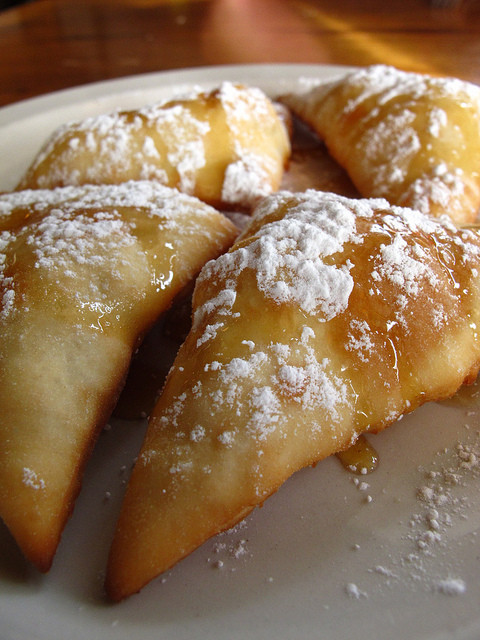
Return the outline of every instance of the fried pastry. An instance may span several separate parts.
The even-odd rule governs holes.
[[[237,231],[224,216],[198,200],[165,187],[142,181],[115,186],[67,187],[54,190],[25,191],[0,195],[0,515],[27,558],[43,571],[48,570],[80,486],[82,470],[97,435],[107,421],[123,383],[131,357],[145,331],[170,304],[174,296],[196,275],[204,263],[230,246]]]
[[[143,179],[154,180],[217,206],[250,208],[257,199],[278,189],[291,150],[287,124],[273,104],[261,90],[225,82],[212,92],[197,92],[187,97],[136,110],[120,111],[65,125],[53,133],[20,182],[19,188],[49,188],[68,185],[95,184],[114,184],[126,181]]]
[[[282,99],[298,116],[311,126],[325,143],[332,156],[345,168],[362,195],[366,197],[384,197],[392,204],[412,207],[434,216],[447,214],[457,223],[470,223],[477,217],[480,205],[480,87],[457,79],[432,77],[420,74],[403,72],[389,66],[376,65],[349,73],[337,81],[318,85],[303,92],[286,96]]]
[[[460,231],[450,222],[436,220],[417,211],[391,206],[384,200],[356,200],[317,191],[298,193],[281,192],[264,200],[231,250],[205,266],[195,284],[193,326],[178,354],[150,420],[147,433],[127,489],[109,559],[106,584],[108,595],[116,601],[131,595],[196,548],[208,538],[234,525],[276,490],[294,472],[352,444],[363,431],[377,432],[422,403],[452,395],[464,381],[473,379],[480,365],[480,281],[479,277],[480,239],[473,231]]]

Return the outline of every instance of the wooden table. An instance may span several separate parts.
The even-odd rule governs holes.
[[[450,0],[451,6],[443,6],[444,0],[215,0],[34,0],[0,12],[0,106],[45,93],[91,82],[159,70],[236,63],[276,63],[285,62],[354,64],[389,63],[401,68],[455,76],[480,83],[480,3],[476,0]]]

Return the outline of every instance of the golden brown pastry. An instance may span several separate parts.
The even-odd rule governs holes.
[[[286,124],[271,101],[258,89],[225,82],[212,92],[198,92],[186,97],[136,110],[120,111],[65,125],[53,133],[20,182],[19,188],[49,188],[68,185],[95,184],[113,184],[130,180],[149,179],[180,190],[213,205],[250,207],[261,197],[278,189],[290,151],[290,142]]]
[[[26,191],[0,195],[0,514],[27,558],[43,571],[48,570],[80,485],[82,469],[99,431],[107,421],[123,383],[131,357],[145,331],[208,259],[218,255],[232,243],[236,232],[232,224],[212,208],[191,197],[159,185],[141,182],[105,187],[70,187],[53,190]]]
[[[363,431],[379,431],[423,402],[452,395],[463,382],[475,376],[480,364],[480,281],[479,276],[480,237],[412,210],[390,207],[385,200],[356,200],[309,190],[300,194],[281,192],[262,201],[248,227],[229,252],[205,265],[195,284],[193,326],[177,357],[149,423],[147,434],[127,490],[109,560],[106,584],[108,595],[117,601],[135,592],[215,534],[234,525],[268,497],[294,472],[350,445]]]
[[[351,72],[334,82],[321,84],[302,93],[286,96],[282,99],[295,113],[312,127],[326,144],[331,154],[347,171],[362,195],[366,197],[385,197],[390,203],[415,208],[435,216],[447,214],[457,223],[469,223],[477,217],[480,205],[480,87],[457,79],[432,77],[420,74],[403,72],[389,66],[376,65]]]

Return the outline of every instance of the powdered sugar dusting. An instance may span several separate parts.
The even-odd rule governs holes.
[[[0,320],[5,318],[10,314],[14,307],[15,299],[15,292],[13,284],[13,277],[5,275],[6,263],[6,251],[15,236],[9,231],[5,230],[0,232],[0,286],[3,290],[0,309]]]
[[[242,245],[207,265],[199,276],[199,282],[221,278],[226,280],[225,290],[221,294],[226,314],[230,312],[235,302],[234,281],[243,270],[254,270],[258,289],[269,299],[278,304],[293,304],[307,313],[328,320],[346,308],[353,283],[350,273],[351,264],[347,261],[341,266],[327,264],[325,259],[342,250],[343,243],[355,240],[355,215],[340,199],[313,192],[298,196],[301,201],[292,207],[282,220],[276,220],[261,227],[247,247]],[[256,211],[256,220],[261,221],[269,215],[274,208],[280,207],[289,201],[291,194],[280,193],[265,201]],[[195,311],[194,327],[198,326],[211,311],[214,301],[209,300]],[[324,207],[324,216],[317,216],[317,207]],[[371,213],[370,205],[364,205],[365,211]],[[212,336],[211,324],[206,328]],[[357,210],[362,206],[352,202]]]
[[[231,162],[226,169],[222,190],[222,200],[226,203],[245,202],[253,205],[262,197],[272,193],[272,177],[278,173],[278,167],[284,163],[282,144],[277,147],[273,145],[271,153],[264,153],[261,146],[253,145],[250,134],[245,135],[245,128],[252,117],[259,122],[264,123],[265,127],[276,119],[277,115],[265,97],[262,91],[255,87],[250,87],[248,92],[233,83],[222,83],[219,92],[219,96],[225,111],[227,124],[232,133],[232,137],[236,159]],[[257,134],[260,140],[264,133],[261,126]]]
[[[248,545],[248,540],[245,536],[248,525],[247,520],[243,520],[233,527],[224,532],[220,533],[215,539],[212,545],[212,550],[213,554],[208,557],[207,561],[213,568],[225,571],[236,572],[239,563],[253,557]]]
[[[436,589],[441,593],[452,596],[461,595],[466,592],[466,585],[463,579],[457,578],[446,578],[438,581],[436,585]]]
[[[248,208],[261,197],[270,193],[277,187],[290,147],[287,132],[268,97],[260,89],[241,86],[226,81],[209,94],[196,88],[187,96],[129,111],[119,110],[63,125],[51,137],[37,155],[21,184],[21,188],[29,187],[48,188],[54,186],[91,184],[116,184],[130,179],[153,180],[215,204],[222,202]],[[208,173],[201,172],[208,165]]]
[[[357,187],[364,196],[386,197],[392,204],[407,205],[436,216],[448,215],[459,222],[470,222],[477,216],[480,202],[480,184],[478,180],[478,166],[480,162],[480,88],[474,84],[453,78],[434,77],[424,74],[405,72],[387,65],[373,65],[350,72],[337,81],[320,84],[297,95],[286,96],[285,102],[312,126],[326,143],[333,156],[344,166]]]
[[[23,473],[22,480],[24,485],[29,487],[35,490],[41,490],[45,489],[46,485],[45,481],[33,470],[30,468],[26,467],[23,469]]]
[[[97,182],[100,175],[105,183],[116,182],[116,175],[122,173],[129,176],[138,171],[138,177],[142,179],[155,179],[168,185],[169,177],[162,165],[162,153],[156,143],[159,131],[168,150],[167,159],[178,171],[180,187],[187,193],[192,193],[195,180],[195,171],[205,165],[205,154],[203,138],[209,129],[209,124],[193,117],[190,110],[180,105],[165,108],[161,105],[153,105],[134,112],[118,111],[89,118],[77,123],[67,123],[56,131],[37,157],[31,169],[38,167],[63,144],[63,149],[52,163],[48,173],[38,177],[39,188],[47,187],[51,184],[77,185]],[[77,167],[78,152],[84,149],[95,159],[81,172]]]
[[[405,113],[388,115],[373,129],[365,145],[365,154],[367,159],[377,165],[377,158],[380,152],[390,159],[394,156],[393,168],[390,164],[381,164],[377,166],[374,175],[375,195],[387,197],[391,188],[392,183],[402,183],[407,176],[410,164],[421,148],[421,144],[418,133],[412,125],[415,120],[415,115],[406,111]]]
[[[460,435],[461,439],[456,446],[438,450],[429,463],[419,468],[420,479],[418,483],[409,520],[397,526],[391,539],[378,550],[378,564],[367,571],[382,577],[382,581],[369,590],[369,595],[377,594],[379,589],[396,589],[400,593],[405,589],[452,597],[464,596],[469,590],[468,579],[461,574],[466,570],[458,559],[458,545],[476,544],[477,531],[469,523],[471,516],[477,518],[477,513],[472,511],[469,488],[473,489],[480,477],[480,441],[478,432],[472,433],[468,425],[464,425],[465,431]],[[360,555],[362,549],[357,545]]]
[[[438,278],[435,273],[429,272],[428,266],[421,261],[423,251],[421,247],[416,248],[420,255],[415,256],[411,255],[408,249],[408,245],[405,239],[399,235],[396,235],[390,244],[381,246],[379,259],[382,263],[382,277],[388,279],[407,296],[414,296],[418,295],[420,282],[427,273],[433,286],[438,285]]]
[[[34,246],[34,253],[37,259],[34,267],[49,269],[64,269],[70,266],[72,261],[83,264],[87,263],[94,264],[103,262],[106,255],[116,248],[121,249],[134,243],[134,239],[125,235],[122,221],[109,212],[99,212],[94,214],[92,219],[84,215],[77,215],[67,218],[63,209],[54,209],[38,223],[35,234],[29,235],[26,239],[26,244]]]
[[[272,192],[270,175],[265,168],[265,161],[261,156],[243,152],[239,144],[236,144],[236,150],[241,158],[229,164],[226,169],[222,189],[222,200],[226,203],[232,203],[245,202],[253,204],[260,198],[269,194]]]
[[[370,296],[374,296],[382,283],[390,282],[397,298],[395,317],[390,320],[389,329],[397,323],[407,324],[402,314],[409,300],[417,298],[427,285],[432,292],[444,289],[438,270],[438,257],[447,269],[452,258],[447,247],[448,242],[458,245],[464,253],[464,259],[474,264],[480,252],[471,235],[456,239],[456,229],[445,220],[440,224],[435,220],[413,210],[389,207],[385,200],[351,200],[330,194],[308,191],[302,194],[282,192],[264,200],[232,250],[205,266],[197,281],[200,286],[205,282],[219,280],[225,282],[222,290],[214,297],[203,302],[195,310],[193,329],[204,327],[197,345],[208,342],[224,324],[222,316],[228,317],[237,312],[235,307],[237,282],[243,272],[254,272],[258,289],[271,303],[292,305],[323,322],[337,317],[347,309],[354,282],[351,272],[354,264],[348,256],[342,257],[345,244],[362,245],[373,231],[387,238],[372,257]],[[365,360],[372,345],[367,326],[354,318],[348,348],[356,347]],[[438,250],[432,251],[418,242],[406,242],[411,232],[438,236]],[[371,220],[378,210],[385,212],[380,225],[373,221],[365,234],[358,231],[358,220]],[[441,306],[431,306],[432,321],[439,327],[446,321]],[[287,208],[287,213],[279,220],[277,212]],[[456,290],[460,285],[449,269]],[[213,314],[213,324],[207,319]]]
[[[428,556],[435,552],[436,547],[442,548],[445,544],[444,540],[455,519],[460,520],[467,517],[468,507],[459,491],[468,479],[480,477],[480,443],[474,440],[469,443],[465,442],[459,443],[454,451],[449,450],[438,452],[433,466],[424,472],[424,482],[418,489],[417,498],[420,509],[418,513],[414,514],[410,522],[411,530],[409,537],[415,544],[420,553]]]
[[[355,583],[349,582],[345,587],[345,591],[348,596],[349,597],[356,600],[359,600],[363,598],[368,598],[368,594],[360,589]]]
[[[52,190],[28,190],[0,195],[0,226],[13,228],[0,231],[0,318],[5,320],[14,312],[17,290],[15,264],[18,251],[26,251],[31,257],[33,273],[44,273],[44,283],[55,283],[61,273],[61,281],[68,286],[68,279],[84,273],[88,284],[77,292],[77,307],[113,316],[118,301],[109,300],[108,287],[101,277],[91,277],[93,267],[107,267],[111,283],[125,283],[143,270],[146,275],[149,268],[145,251],[138,243],[138,221],[123,214],[125,208],[134,209],[145,223],[150,220],[157,232],[163,230],[176,233],[176,251],[193,232],[200,238],[213,239],[208,220],[219,215],[213,208],[175,190],[148,181],[139,181],[110,186],[65,187]],[[157,285],[159,292],[172,275],[159,273],[153,284]],[[174,255],[174,246],[168,242],[161,250]],[[145,292],[138,289],[137,295],[140,300]],[[28,215],[16,220],[22,212],[28,211]],[[144,275],[148,282],[152,276]]]

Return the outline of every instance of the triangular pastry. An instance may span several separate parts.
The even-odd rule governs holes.
[[[132,354],[144,333],[208,259],[216,256],[230,246],[237,232],[231,223],[214,209],[193,198],[159,185],[141,182],[111,187],[68,187],[55,190],[25,191],[0,195],[0,514],[27,558],[43,571],[48,570],[80,485],[82,469],[98,433],[108,419],[123,384]]]
[[[423,402],[452,395],[463,382],[475,376],[480,364],[480,278],[480,239],[473,231],[461,232],[453,226],[412,210],[390,207],[385,200],[356,200],[319,192],[293,193],[281,192],[261,202],[247,228],[228,253],[205,265],[196,282],[193,301],[193,325],[169,373],[163,392],[151,416],[146,437],[129,483],[109,559],[106,584],[108,595],[117,601],[135,592],[215,534],[234,525],[268,497],[294,472],[350,445],[363,431],[379,431]]]
[[[480,87],[458,79],[433,77],[421,74],[404,72],[389,66],[376,65],[353,71],[332,82],[325,83],[283,97],[282,101],[314,130],[325,143],[332,156],[345,168],[361,194],[366,197],[384,197],[392,204],[412,207],[435,216],[447,214],[457,223],[470,223],[478,216],[480,203]]]
[[[129,180],[150,179],[192,195],[210,204],[249,209],[260,198],[278,189],[290,152],[289,128],[279,110],[260,89],[225,82],[212,91],[196,91],[186,97],[138,109],[118,111],[67,124],[55,131],[36,157],[19,184],[19,188],[49,188],[68,185],[95,184],[113,184]]]

